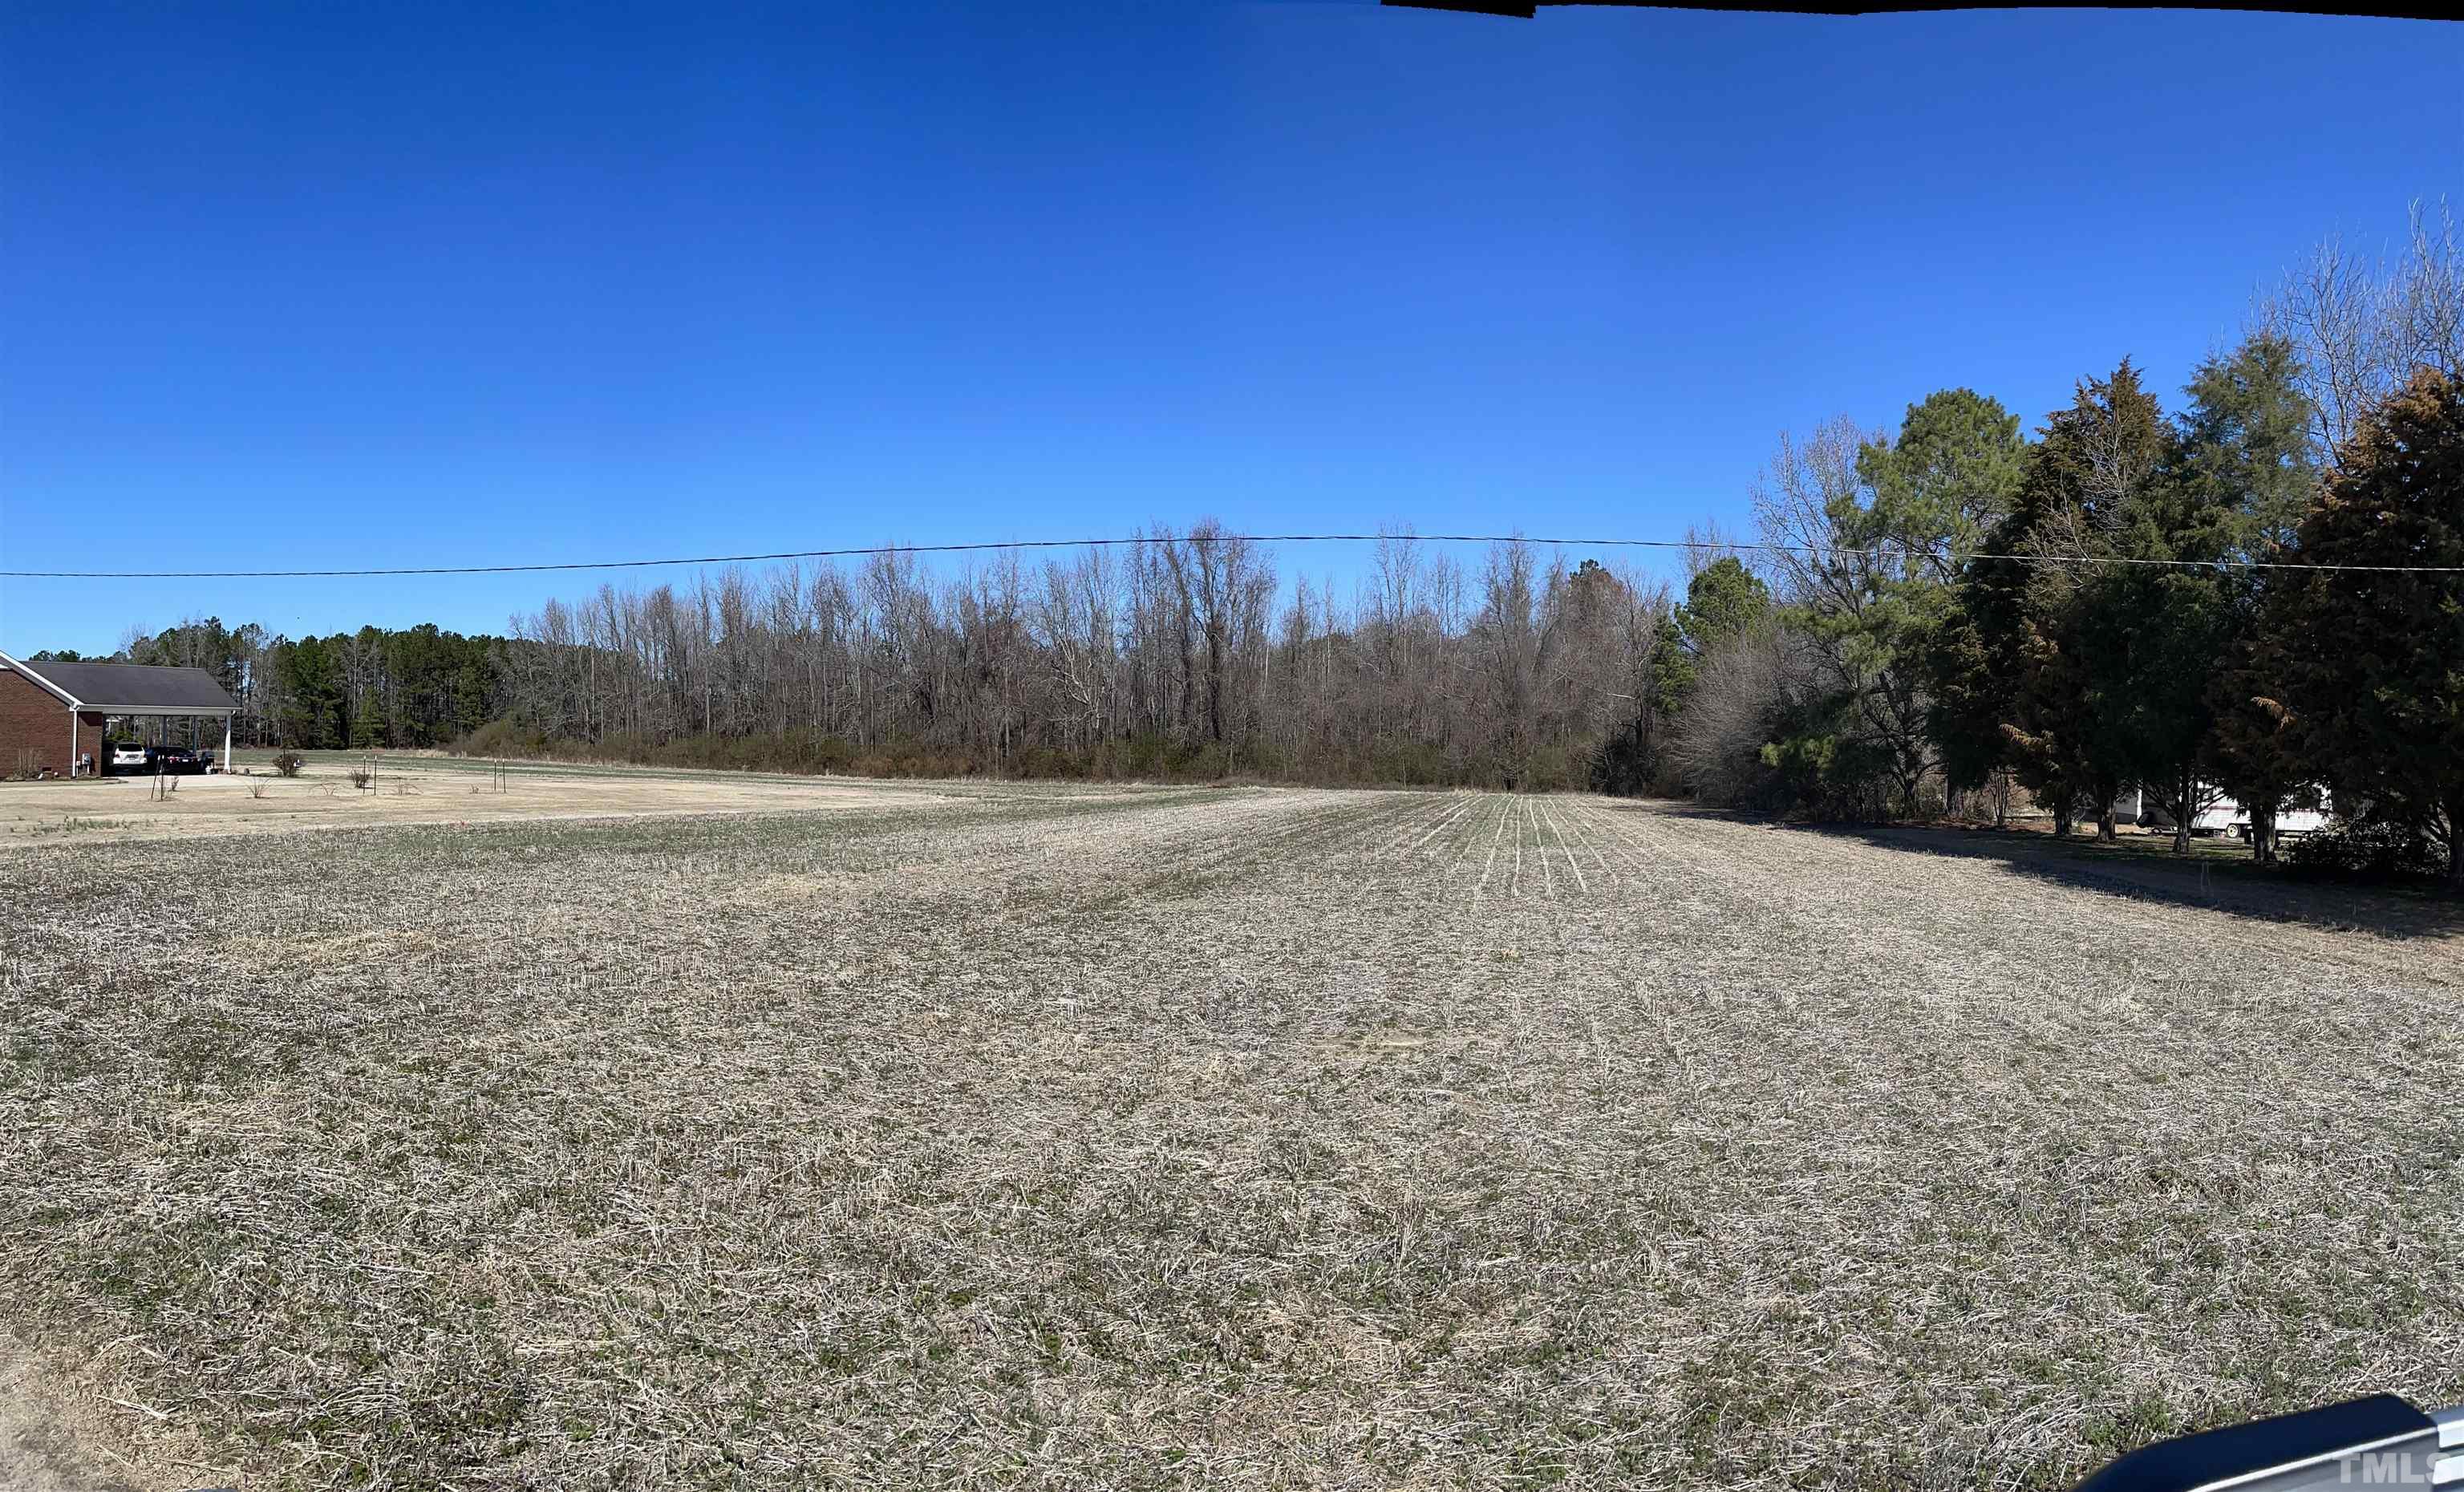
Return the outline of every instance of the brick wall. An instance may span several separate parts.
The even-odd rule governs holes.
[[[62,777],[70,772],[70,712],[55,695],[14,670],[0,670],[0,777],[29,774],[46,767]],[[79,726],[79,753],[99,752],[100,735],[99,728],[89,736],[83,724]]]

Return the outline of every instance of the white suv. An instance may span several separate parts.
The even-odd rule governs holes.
[[[149,752],[143,744],[121,743],[112,748],[109,759],[109,766],[113,771],[143,770],[149,764]]]

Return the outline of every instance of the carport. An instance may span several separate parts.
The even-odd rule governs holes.
[[[101,751],[108,717],[221,717],[224,736],[220,767],[230,770],[232,718],[240,708],[213,676],[202,669],[95,663],[29,663],[0,652],[0,749],[63,776],[75,775],[80,754]],[[106,765],[97,755],[96,771]]]

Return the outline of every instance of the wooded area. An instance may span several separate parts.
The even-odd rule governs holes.
[[[2256,856],[2275,858],[2273,822],[2287,806],[2331,801],[2343,824],[2308,851],[2348,868],[2464,871],[2464,274],[2451,216],[2416,212],[2409,244],[2393,263],[2365,264],[2327,243],[2263,303],[2241,343],[2200,363],[2169,419],[2127,359],[2047,416],[2034,443],[1995,401],[1961,388],[1912,405],[1898,432],[1862,432],[1844,420],[1782,445],[1755,492],[1768,610],[1705,660],[1670,732],[1661,774],[1718,801],[1811,815],[1874,817],[1925,811],[1934,797],[2023,786],[2066,833],[2073,817],[2092,817],[2110,839],[2116,796],[2136,786],[2174,823],[2180,850],[2201,807],[2227,795],[2250,812]]]
[[[374,630],[293,641],[210,620],[131,640],[125,658],[208,667],[226,679],[243,704],[242,733],[263,745],[417,747],[463,740],[485,749],[804,769],[1189,776],[1241,773],[1327,780],[1580,785],[1601,738],[1639,709],[1666,588],[1589,561],[1567,569],[1526,544],[1499,545],[1469,574],[1449,555],[1402,537],[1377,546],[1368,594],[1347,601],[1326,583],[1280,582],[1265,551],[1208,523],[1030,567],[1014,557],[938,580],[911,554],[878,556],[859,568],[790,566],[547,604],[498,638]]]
[[[2327,791],[2387,867],[2464,872],[2464,577],[2433,567],[2464,567],[2464,272],[2451,217],[2418,212],[2405,252],[2382,265],[2324,246],[2263,303],[2240,344],[2201,363],[2170,417],[2126,360],[2048,415],[2034,441],[1993,398],[1953,387],[1912,405],[1896,432],[1837,421],[1782,444],[1753,493],[1757,543],[1696,536],[1680,594],[1644,573],[1506,541],[1469,558],[1399,532],[1378,543],[1356,586],[1311,581],[1212,519],[1032,565],[1016,553],[949,575],[904,552],[849,567],[794,564],[546,603],[495,638],[417,628],[292,640],[209,619],[129,638],[118,657],[212,669],[243,703],[242,736],[260,745],[427,747],[796,770],[1273,779],[1679,793],[1770,812],[1866,819],[2009,804],[2014,793],[2112,834],[2111,801],[2134,783],[2183,824],[2219,792],[2252,809],[2262,860],[2274,814]]]

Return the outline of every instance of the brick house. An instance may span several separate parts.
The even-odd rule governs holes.
[[[221,716],[225,729],[224,764],[230,760],[231,721],[239,707],[209,673],[200,669],[83,663],[28,663],[0,652],[0,776],[72,775],[81,758],[91,758],[91,770],[101,766],[105,728],[109,718],[139,716]]]

